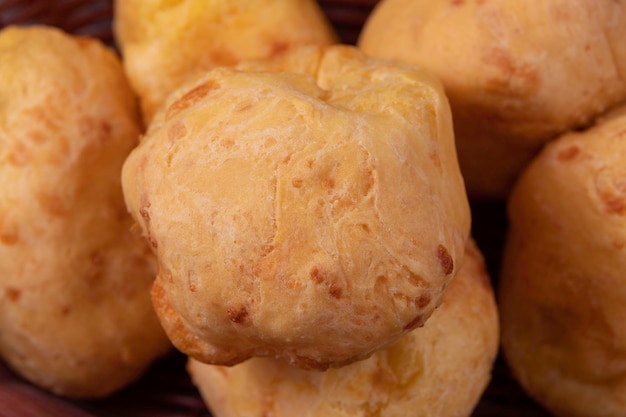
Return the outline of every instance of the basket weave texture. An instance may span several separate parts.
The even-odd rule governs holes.
[[[54,396],[35,387],[17,377],[0,362],[0,417],[211,417],[185,371],[185,359],[180,353],[176,353],[158,362],[136,383],[111,397],[98,401],[71,401]],[[113,38],[111,28],[112,0],[0,0],[0,29],[10,24],[46,24],[59,27],[71,33],[99,38],[108,44],[113,46]],[[492,381],[472,417],[546,417],[549,415],[530,400],[513,380],[503,360],[499,358],[494,369]],[[500,254],[506,226],[505,208],[503,203],[472,202],[474,237],[484,253],[491,276],[496,278],[499,268]],[[364,22],[378,0],[320,0],[319,2],[344,43],[354,44]]]

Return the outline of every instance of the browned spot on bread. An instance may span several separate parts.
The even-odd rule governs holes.
[[[61,316],[65,317],[69,315],[71,311],[71,307],[67,306],[63,306],[61,309]]]
[[[303,180],[301,179],[295,178],[293,179],[292,180],[292,186],[295,188],[300,188],[302,186],[303,182]]]
[[[623,249],[626,244],[624,241],[620,240],[614,240],[613,242],[613,246],[617,249]]]
[[[19,240],[19,237],[17,233],[13,232],[14,233],[8,232],[4,232],[0,234],[0,242],[1,242],[6,245],[12,245],[16,244]]]
[[[210,52],[210,57],[213,62],[216,66],[228,66],[233,65],[239,62],[239,59],[235,55],[235,54],[228,50],[224,49],[215,49]]]
[[[92,44],[94,43],[93,39],[86,37],[82,36],[78,36],[76,37],[75,38],[75,42],[78,47],[82,49],[87,48]]]
[[[83,117],[78,122],[78,126],[80,130],[81,135],[94,139],[96,143],[101,144],[106,143],[109,139],[111,135],[112,131],[112,126],[108,121],[95,119],[91,117]]]
[[[486,86],[497,91],[504,89],[508,90],[513,89],[516,94],[520,96],[526,96],[532,94],[539,86],[539,74],[536,68],[526,63],[516,63],[505,49],[499,48],[493,48],[486,53],[483,57],[483,62],[493,68],[497,69],[499,74],[487,80]]]
[[[430,295],[428,294],[422,294],[421,296],[417,298],[416,303],[417,306],[421,309],[425,307],[430,303],[431,299]]]
[[[328,188],[330,189],[334,188],[335,184],[334,179],[330,178],[325,178],[321,180],[321,183],[324,188]]]
[[[5,294],[8,300],[13,303],[18,302],[21,297],[21,290],[11,287],[7,287],[5,290]]]
[[[419,314],[410,322],[406,325],[404,326],[404,330],[411,330],[419,326],[423,325],[423,315]]]
[[[442,168],[441,161],[437,153],[436,152],[432,152],[428,155],[431,160],[433,164],[437,169],[440,172],[442,172]]]
[[[329,292],[331,296],[337,299],[340,299],[342,294],[342,290],[339,286],[335,284],[331,284],[329,288]]]
[[[99,134],[99,139],[103,141],[107,141],[110,137],[112,132],[112,128],[111,124],[106,121],[101,121],[98,126]]]
[[[313,267],[310,271],[310,276],[313,281],[318,284],[322,283],[324,280],[323,276],[317,267]]]
[[[245,104],[241,106],[236,109],[239,112],[243,112],[247,110],[248,110],[253,107],[252,104],[248,103]]]
[[[222,147],[226,149],[230,149],[234,146],[235,142],[232,138],[223,138],[223,139],[219,141],[219,143]]]
[[[626,210],[626,202],[623,197],[614,195],[603,195],[602,198],[605,205],[605,209],[608,214],[614,214],[623,215]]]
[[[151,205],[148,201],[148,203],[144,204],[144,206],[140,208],[139,213],[146,223],[149,223],[151,219],[149,212],[149,207],[150,209]]]
[[[451,0],[451,4],[455,6],[459,6],[464,4],[465,2],[465,0]]]
[[[158,247],[158,243],[152,236],[148,230],[148,234],[147,238],[149,242],[152,247],[152,248],[157,249]]]
[[[567,148],[560,151],[557,155],[558,160],[563,162],[570,161],[576,157],[580,152],[580,150],[578,146],[572,146]]]
[[[275,41],[271,48],[270,57],[274,57],[274,56],[282,54],[288,50],[289,48],[289,44],[285,42],[279,41],[276,42]]]
[[[210,91],[219,88],[219,85],[213,80],[209,80],[204,83],[194,88],[185,94],[168,108],[166,115],[166,120],[169,119],[183,110],[189,107],[206,96]]]
[[[486,62],[497,67],[505,74],[510,76],[514,73],[515,67],[512,60],[508,54],[502,49],[498,48],[494,48],[489,55],[484,58]]]
[[[447,249],[443,245],[439,245],[437,249],[437,256],[440,262],[443,272],[447,275],[451,274],[454,269],[454,262]]]
[[[227,311],[228,316],[231,322],[239,324],[242,324],[248,317],[248,312],[246,308],[245,307],[241,307],[240,309],[229,308]]]
[[[68,211],[63,201],[59,196],[52,194],[42,193],[37,194],[37,199],[40,204],[45,211],[52,215],[56,217],[63,217],[67,215]]]
[[[309,275],[314,283],[319,284],[325,284],[328,288],[328,292],[333,298],[340,299],[342,295],[342,288],[337,284],[333,282],[333,276],[329,274],[326,274],[317,267],[313,267],[310,271]]]

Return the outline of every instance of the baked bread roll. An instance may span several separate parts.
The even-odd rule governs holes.
[[[537,2],[526,2],[514,0],[382,0],[368,20],[359,39],[359,47],[372,56],[399,59],[422,65],[441,79],[451,104],[460,163],[470,196],[491,198],[504,196],[513,184],[516,176],[543,144],[570,129],[585,126],[598,115],[626,98],[626,2],[607,0],[552,0]]]
[[[296,51],[298,67],[312,70],[307,74],[244,71],[221,68],[210,71],[189,88],[175,93],[153,121],[139,147],[132,152],[123,168],[123,186],[127,205],[159,258],[159,275],[153,290],[153,300],[166,332],[178,349],[203,362],[231,365],[254,356],[274,356],[306,368],[327,368],[365,357],[426,322],[461,263],[470,223],[468,203],[456,159],[449,106],[439,82],[418,69],[367,58],[353,47],[339,46]]]
[[[626,415],[626,290],[624,273],[626,262],[626,106],[587,131],[566,134],[547,147],[522,176],[511,197],[509,211],[511,226],[506,247],[500,292],[504,352],[512,369],[523,387],[539,402],[557,416],[580,417],[620,417]]]
[[[188,369],[207,404],[216,417],[253,417],[265,415],[276,417],[365,417],[374,415],[384,417],[469,417],[490,379],[491,369],[499,346],[497,311],[491,287],[480,254],[474,245],[470,244],[462,267],[444,296],[442,303],[423,328],[410,332],[394,344],[375,353],[367,359],[341,368],[320,372],[295,369],[281,362],[267,358],[256,358],[230,368],[203,364],[191,359]]]
[[[10,367],[29,380],[58,394],[79,397],[94,397],[106,395],[135,379],[154,359],[168,351],[170,346],[151,305],[149,290],[156,273],[156,262],[140,235],[129,231],[133,222],[126,212],[120,182],[122,163],[137,141],[139,126],[135,101],[124,77],[122,68],[114,53],[95,40],[71,37],[51,28],[8,28],[0,32],[0,229],[0,355]]]
[[[187,0],[174,2],[163,0],[116,0],[114,24],[117,42],[123,52],[125,69],[132,85],[140,98],[145,122],[151,120],[156,110],[164,101],[167,96],[183,83],[216,66],[234,65],[243,60],[271,57],[303,45],[327,45],[336,42],[336,35],[314,0]]]

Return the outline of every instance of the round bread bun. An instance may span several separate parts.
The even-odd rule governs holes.
[[[523,387],[538,401],[559,417],[620,417],[626,415],[626,280],[624,273],[626,269],[626,106],[586,131],[566,134],[548,146],[522,176],[514,190],[509,204],[510,230],[506,247],[500,292],[504,352],[512,369]]]
[[[278,356],[302,367],[327,368],[363,358],[426,322],[461,263],[470,223],[468,203],[456,159],[450,112],[441,84],[418,69],[367,58],[351,46],[303,49],[297,52],[299,67],[311,69],[309,74],[243,71],[220,67],[209,72],[189,88],[175,93],[156,117],[139,147],[127,158],[122,175],[127,206],[156,251],[160,273],[153,289],[153,300],[167,334],[180,350],[205,363],[234,364],[254,356]]]
[[[303,45],[328,45],[336,42],[337,37],[315,0],[185,0],[174,2],[167,0],[115,0],[115,14],[114,25],[117,42],[123,52],[124,66],[132,86],[140,97],[144,118],[147,123],[169,95],[183,83],[214,67],[232,65],[244,60],[271,57]]]
[[[338,369],[330,369],[324,372],[300,370],[270,358],[256,358],[232,367],[221,367],[190,360],[188,370],[210,409],[216,417],[253,417],[266,415],[276,417],[369,417],[469,417],[490,379],[492,366],[499,346],[497,311],[489,278],[486,274],[481,256],[474,244],[469,243],[464,264],[444,296],[442,304],[433,314],[424,327],[410,332],[392,345],[375,353],[367,359]]]
[[[139,126],[136,104],[116,55],[97,41],[85,38],[73,38],[55,29],[42,27],[24,28],[9,27],[0,32],[0,207],[0,355],[10,367],[29,380],[58,394],[77,397],[104,396],[134,380],[153,360],[171,348],[151,305],[150,288],[156,273],[156,262],[140,234],[129,232],[134,221],[126,212],[120,181],[122,163],[137,142]]]
[[[460,163],[470,197],[501,198],[509,192],[517,175],[544,143],[570,129],[585,126],[598,115],[626,98],[626,2],[609,0],[552,0],[528,2],[513,0],[382,0],[368,19],[359,40],[359,47],[371,56],[399,59],[424,66],[442,80],[451,104]]]

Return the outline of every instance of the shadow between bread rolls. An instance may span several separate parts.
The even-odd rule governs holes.
[[[255,356],[277,357],[300,367],[322,369],[362,359],[426,322],[462,263],[470,225],[469,207],[456,157],[449,105],[438,81],[416,67],[368,58],[350,46],[303,48],[272,61],[243,64],[239,69],[217,68],[174,93],[153,120],[141,142],[125,162],[122,178],[127,206],[157,255],[160,269],[153,290],[153,301],[166,332],[179,350],[205,363],[231,365]]]
[[[339,368],[321,372],[296,369],[274,359],[266,358],[255,358],[232,367],[225,367],[203,364],[194,360],[189,360],[188,371],[215,417],[247,417],[269,415],[276,417],[366,417],[370,416],[391,417],[469,417],[490,379],[492,366],[499,347],[497,310],[489,278],[486,274],[481,254],[471,240],[468,245],[464,263],[445,294],[441,305],[422,328],[409,333],[387,348],[377,351],[367,359]]]

